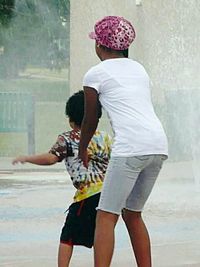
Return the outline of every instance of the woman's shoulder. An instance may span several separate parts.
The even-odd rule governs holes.
[[[95,75],[102,71],[102,62],[101,62],[97,64],[92,66],[92,68],[91,66],[87,72],[86,72],[85,76],[92,75],[94,74]]]
[[[131,59],[133,60],[131,60],[133,65],[138,68],[140,68],[144,70],[145,70],[145,67],[142,62],[141,62],[137,60]]]

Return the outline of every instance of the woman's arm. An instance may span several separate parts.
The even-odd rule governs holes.
[[[79,156],[80,158],[83,162],[86,167],[88,166],[88,162],[87,149],[89,143],[97,127],[99,121],[98,116],[99,104],[97,91],[93,88],[89,87],[84,87],[85,102],[84,107],[84,116],[81,127],[81,135],[79,149]]]
[[[23,164],[27,162],[30,163],[38,165],[52,165],[59,161],[58,157],[55,155],[50,153],[46,153],[44,154],[35,155],[29,156],[20,156],[16,158],[12,161],[12,164],[22,163]]]

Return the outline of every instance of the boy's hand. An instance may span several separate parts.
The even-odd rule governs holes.
[[[83,151],[80,151],[79,149],[79,158],[82,160],[84,167],[88,168],[88,154],[87,149]]]
[[[20,156],[16,158],[12,161],[13,166],[14,165],[18,163],[22,163],[22,164],[26,163],[26,156]]]

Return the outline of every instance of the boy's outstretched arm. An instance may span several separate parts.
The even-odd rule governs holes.
[[[93,88],[89,87],[84,87],[84,94],[85,98],[84,107],[84,116],[81,127],[81,135],[79,149],[79,157],[83,162],[86,168],[88,165],[88,161],[87,148],[90,141],[97,127],[99,121],[98,116],[99,103],[98,99],[98,95],[97,91]]]
[[[52,165],[59,161],[58,157],[56,155],[49,153],[45,153],[43,154],[28,156],[20,156],[16,158],[12,161],[12,164],[22,163],[23,164],[27,162],[30,163],[38,165]]]

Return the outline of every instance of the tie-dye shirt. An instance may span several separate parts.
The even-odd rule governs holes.
[[[100,131],[96,131],[88,147],[88,154],[89,160],[88,165],[88,169],[84,167],[82,161],[78,158],[78,154],[80,137],[80,130],[72,130],[59,135],[56,142],[53,146],[49,152],[57,156],[60,161],[64,160],[68,172],[74,185],[77,190],[74,197],[74,202],[77,202],[89,197],[100,192],[105,174],[107,168],[110,155],[111,145],[111,139],[109,135],[105,133]]]

